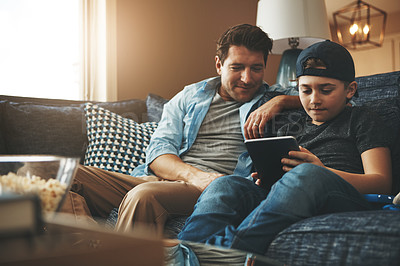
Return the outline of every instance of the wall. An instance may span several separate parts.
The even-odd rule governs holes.
[[[151,92],[170,99],[186,85],[216,75],[214,59],[215,53],[215,43],[219,36],[230,26],[241,23],[255,24],[256,20],[257,0],[167,0],[117,0],[117,54],[118,99],[139,98],[143,99]]]
[[[356,76],[360,76],[376,74],[386,72],[396,71],[400,71],[400,34],[395,35],[386,35],[382,47],[374,48],[367,50],[351,50],[350,52],[352,55],[355,63],[356,69]]]
[[[349,49],[355,63],[356,71],[356,76],[362,76],[394,71],[400,71],[400,11],[395,13],[389,13],[387,18],[384,41],[382,47],[375,47],[366,50],[360,49]],[[333,33],[335,32],[331,26],[332,40],[337,41],[337,36]]]
[[[256,24],[257,0],[117,0],[117,80],[118,89],[117,96],[119,100],[134,98],[145,99],[149,92],[157,94],[170,99],[186,85],[216,75],[214,63],[215,49],[215,42],[223,31],[234,24],[245,23]],[[356,76],[375,74],[389,71],[400,70],[400,13],[388,14],[385,43],[383,47],[363,51],[351,50],[356,66]],[[281,55],[270,55],[267,64],[267,69],[264,79],[270,84],[274,84]]]

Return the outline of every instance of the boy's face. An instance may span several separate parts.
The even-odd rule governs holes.
[[[347,88],[344,87],[344,83],[342,81],[330,78],[315,76],[301,76],[299,79],[299,96],[303,107],[307,113],[312,119],[312,124],[320,125],[336,117],[345,107],[347,103],[347,99],[351,99],[356,90],[356,83],[352,82]]]
[[[228,51],[228,54],[223,64],[217,55],[215,59],[217,72],[221,77],[221,86],[219,92],[220,96],[226,101],[248,102],[252,99],[260,86],[262,85],[265,67],[264,60],[264,56],[262,52],[252,51],[243,46],[231,46]]]

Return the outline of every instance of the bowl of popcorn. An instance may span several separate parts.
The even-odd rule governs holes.
[[[71,158],[58,156],[38,155],[2,155],[0,158],[0,195],[7,193],[22,195],[35,195],[40,199],[41,207],[43,214],[51,214],[57,212],[61,206],[66,194],[69,190],[76,172],[77,167],[79,162],[79,158]]]

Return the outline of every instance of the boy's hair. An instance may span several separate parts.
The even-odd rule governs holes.
[[[326,65],[321,59],[317,58],[308,58],[304,63],[304,69],[314,68],[315,69],[326,69],[327,67]],[[344,85],[345,89],[346,88],[349,86],[350,82],[348,81],[342,81]]]
[[[310,57],[303,63],[304,69],[313,68],[326,69],[326,67],[325,62],[318,58]]]
[[[317,58],[308,58],[304,63],[304,69],[313,68],[321,68],[326,69],[326,65],[321,59]]]
[[[305,61],[303,65],[304,69],[326,69],[327,67],[325,63],[319,58],[310,57]],[[344,88],[348,88],[348,87],[350,84],[350,82],[341,80],[344,86]],[[355,96],[358,97],[358,93],[357,91]],[[348,101],[350,100],[349,98]]]
[[[297,59],[296,66],[297,77],[306,75],[317,76],[332,78],[350,83],[355,80],[355,71],[353,59],[347,49],[336,43],[326,40],[328,41],[319,42],[312,45],[302,51]],[[323,68],[319,67],[306,67],[306,62],[311,58],[316,58],[323,62],[324,66]]]
[[[216,54],[219,58],[223,64],[228,54],[229,48],[234,45],[235,46],[243,46],[252,51],[259,51],[263,53],[264,59],[264,63],[266,64],[268,56],[272,48],[272,41],[266,33],[259,28],[259,27],[247,24],[240,24],[230,28],[224,33],[220,37],[217,42],[217,47]]]

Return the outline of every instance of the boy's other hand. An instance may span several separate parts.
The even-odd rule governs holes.
[[[259,185],[261,184],[261,180],[259,179],[258,172],[254,172],[250,174],[252,175],[251,176],[254,180],[255,178],[255,182],[258,186]]]
[[[253,172],[251,175],[252,178],[255,179],[255,184],[261,187],[264,187],[264,185],[258,173],[259,172]]]

